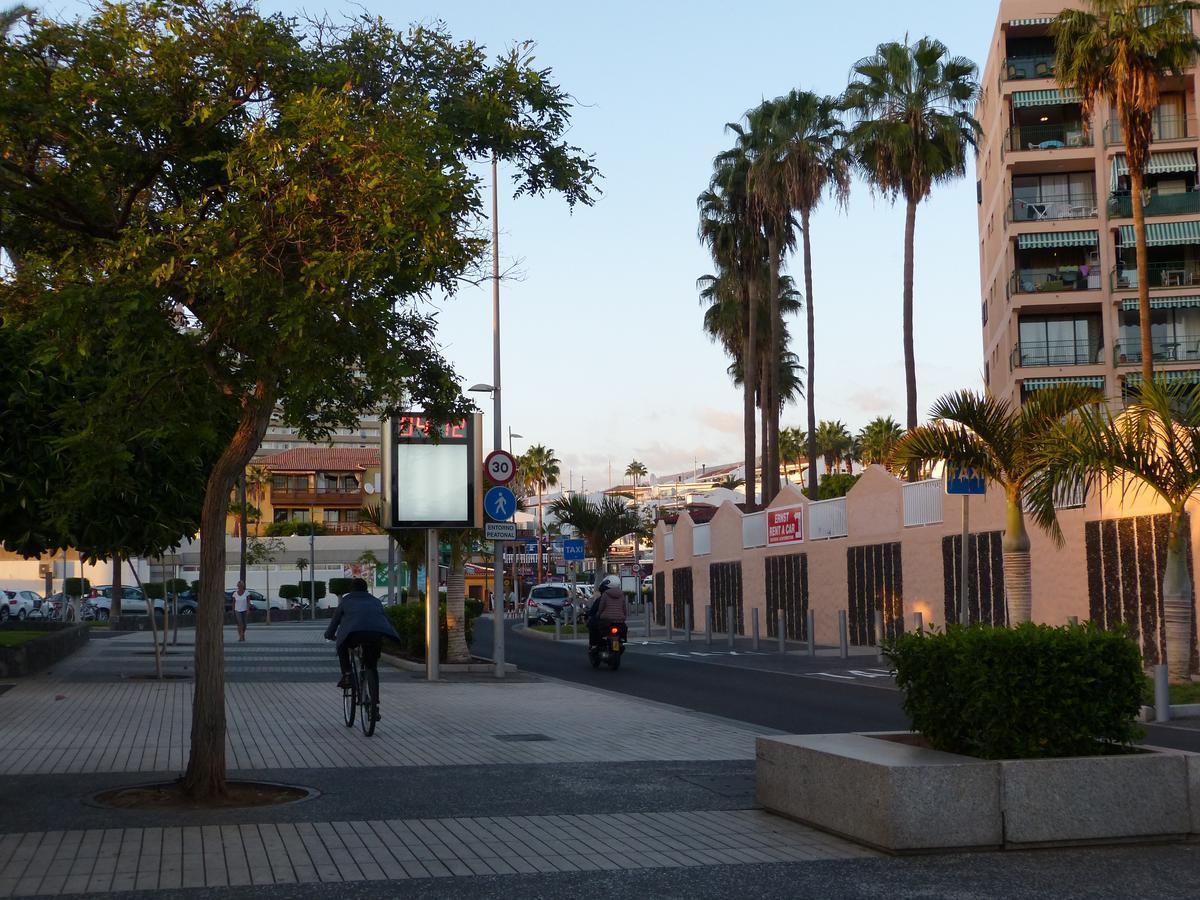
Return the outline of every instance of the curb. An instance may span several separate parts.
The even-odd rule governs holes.
[[[1177,718],[1196,717],[1200,716],[1200,702],[1190,704],[1171,704],[1169,708],[1172,719]],[[1155,722],[1155,707],[1151,705],[1142,705],[1141,710],[1141,722],[1149,724],[1163,724]]]
[[[454,674],[489,674],[494,672],[495,668],[492,663],[477,663],[459,664],[439,663],[439,672]],[[425,663],[406,659],[383,653],[380,658],[399,670],[413,672],[425,672]],[[505,663],[505,673],[515,673],[519,671],[516,665],[511,663]]]

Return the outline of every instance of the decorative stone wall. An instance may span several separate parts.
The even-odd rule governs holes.
[[[877,610],[883,614],[885,636],[891,637],[903,631],[903,584],[901,544],[896,542],[847,548],[848,622],[850,644],[858,646],[876,645],[874,614]]]
[[[784,631],[786,638],[794,640],[808,640],[807,629],[807,617],[809,602],[808,567],[807,553],[797,553],[785,555],[766,557],[765,562],[766,613],[767,637],[778,638],[777,613],[781,608],[784,614]]]
[[[696,628],[696,619],[693,604],[693,575],[691,567],[673,569],[672,573],[673,605],[672,610],[674,628],[685,628],[685,609],[691,612],[690,619],[692,627]]]
[[[713,626],[714,632],[727,633],[730,627],[728,619],[730,606],[734,607],[735,620],[733,626],[737,634],[745,634],[742,575],[741,562],[711,563],[709,574],[710,582],[710,601],[712,606]]]
[[[994,625],[1004,625],[1007,621],[1003,575],[1002,531],[970,533],[967,580],[969,617],[972,623],[983,622]],[[962,535],[945,536],[942,541],[942,554],[945,591],[944,598],[945,621],[949,624],[959,622],[961,554]]]

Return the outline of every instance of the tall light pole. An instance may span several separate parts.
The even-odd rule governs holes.
[[[508,447],[509,455],[515,457],[513,453],[512,442],[514,438],[523,439],[525,436],[513,432],[510,425],[508,428]]]
[[[493,287],[493,416],[494,450],[502,450],[501,385],[500,303],[500,279],[498,233],[498,167],[497,156],[493,152],[492,161],[492,242],[493,256],[492,265]],[[497,599],[494,603],[493,655],[495,667],[495,677],[503,679],[505,670],[504,623],[504,578],[503,574],[504,556],[504,542],[497,540],[494,544],[494,594]]]

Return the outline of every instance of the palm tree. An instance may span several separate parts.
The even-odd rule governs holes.
[[[917,398],[913,336],[913,254],[917,205],[930,195],[934,186],[965,175],[967,149],[975,146],[982,129],[968,111],[978,95],[977,66],[965,57],[949,57],[947,48],[937,40],[925,36],[913,44],[895,42],[879,44],[874,55],[856,62],[841,105],[857,117],[849,136],[855,160],[874,190],[893,200],[901,195],[906,201],[903,286],[903,336],[907,405],[907,428],[917,426]]]
[[[930,423],[912,430],[897,443],[892,459],[913,469],[922,464],[942,461],[974,467],[977,472],[1004,489],[1007,505],[1006,526],[1002,542],[1008,623],[1020,624],[1031,620],[1031,572],[1028,534],[1025,527],[1025,509],[1059,546],[1063,541],[1052,494],[1030,490],[1043,470],[1046,445],[1064,419],[1101,397],[1096,390],[1076,385],[1064,385],[1038,390],[1016,407],[1007,400],[967,390],[943,396],[932,406]]]
[[[545,490],[558,484],[560,473],[560,461],[554,454],[554,450],[538,443],[530,447],[522,457],[524,472],[537,495],[538,513],[538,553],[537,576],[539,584],[543,576],[543,552],[541,535],[543,531],[542,495]]]
[[[853,440],[848,429],[844,423],[839,420],[835,421],[824,420],[818,423],[816,442],[819,454],[823,456],[827,475],[832,474],[836,465],[840,470],[840,465],[846,453],[852,446]]]
[[[799,469],[800,461],[807,454],[808,438],[807,434],[796,427],[787,427],[780,430],[780,454],[786,477],[786,469],[789,464],[794,464]]]
[[[560,524],[572,525],[584,538],[590,555],[596,560],[599,572],[607,571],[607,557],[612,544],[624,536],[638,531],[641,526],[641,519],[635,507],[631,507],[626,497],[607,495],[598,503],[594,503],[578,493],[565,497],[561,497],[549,503],[549,509]]]
[[[1147,2],[1143,0],[1088,0],[1091,11],[1072,9],[1060,11],[1052,27],[1055,40],[1055,77],[1061,84],[1079,91],[1085,124],[1100,103],[1112,104],[1124,137],[1130,181],[1138,279],[1139,313],[1143,381],[1148,382],[1154,378],[1144,212],[1141,200],[1145,165],[1149,161],[1153,115],[1158,105],[1161,80],[1167,76],[1181,76],[1200,51],[1200,43],[1191,29],[1192,2]]]
[[[1031,497],[1041,506],[1064,486],[1082,484],[1086,490],[1119,486],[1123,496],[1148,492],[1160,498],[1169,508],[1169,533],[1162,591],[1168,673],[1172,681],[1186,680],[1190,667],[1191,618],[1193,606],[1187,560],[1189,532],[1184,507],[1200,492],[1200,394],[1192,385],[1143,382],[1135,389],[1130,403],[1115,419],[1103,406],[1088,407],[1068,421],[1058,424],[1041,447],[1037,461],[1044,476],[1036,483]]]
[[[646,476],[648,471],[645,465],[637,460],[633,460],[627,467],[624,474],[629,477],[633,478],[635,487],[640,484],[640,478]]]
[[[265,495],[267,486],[271,483],[271,471],[264,465],[250,465],[246,471],[245,480],[252,499],[251,503],[254,510],[255,536],[259,536],[261,520],[261,501]]]
[[[722,488],[732,491],[736,491],[745,484],[745,479],[736,475],[730,474],[713,483],[715,487]]]
[[[465,565],[468,557],[477,547],[481,534],[476,529],[452,529],[440,534],[449,543],[451,554],[449,571],[447,576],[446,593],[447,645],[446,658],[447,663],[470,662],[470,652],[466,640],[465,617]]]
[[[877,417],[861,429],[858,435],[861,457],[861,461],[864,465],[879,464],[891,469],[892,463],[892,454],[895,446],[903,434],[903,428],[888,415],[887,417]]]

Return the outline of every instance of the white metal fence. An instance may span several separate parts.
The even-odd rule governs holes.
[[[711,547],[710,524],[703,524],[701,525],[696,525],[693,530],[693,556],[707,555],[711,553]]]
[[[674,538],[673,531],[668,531],[665,536],[664,545],[664,558],[667,560],[674,560]]]
[[[743,548],[749,548],[761,547],[766,545],[766,512],[744,515],[742,524],[743,536]]]
[[[918,526],[941,523],[944,521],[943,499],[943,484],[940,478],[910,483],[902,485],[903,499],[903,525],[908,526]]]
[[[809,520],[812,539],[816,540],[837,537],[842,537],[848,535],[847,524],[847,506],[845,497],[816,502],[809,505]]]

